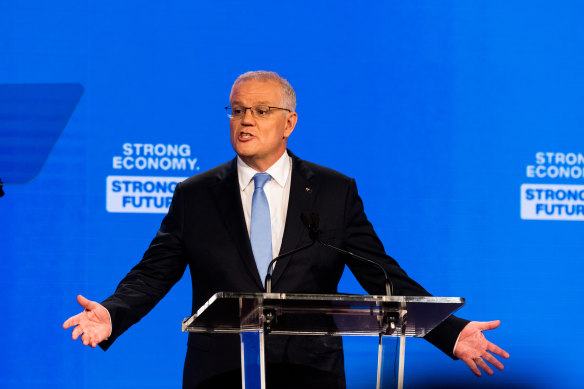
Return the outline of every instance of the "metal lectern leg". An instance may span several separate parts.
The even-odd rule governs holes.
[[[395,378],[395,347],[397,344],[393,342],[394,337],[379,335],[378,358],[376,389],[394,389],[396,381]]]
[[[390,337],[385,337],[385,345],[384,342],[384,337],[379,334],[378,359],[377,378],[376,389],[382,389],[393,388],[395,384],[395,376],[388,372],[394,372],[395,367],[394,363],[395,353],[394,354],[395,347],[388,347],[387,343]],[[405,344],[406,338],[405,333],[402,333],[399,338],[399,346],[397,386],[398,389],[403,389],[404,366],[405,354]]]
[[[258,332],[240,332],[241,348],[242,380],[242,389],[266,389],[265,378],[264,340],[264,334],[262,330]]]
[[[403,389],[404,370],[405,350],[405,346],[406,338],[405,331],[402,331],[402,333],[399,340],[399,353],[398,376],[398,389]]]
[[[383,338],[382,334],[379,334],[378,356],[377,378],[376,383],[376,389],[381,389],[381,382],[383,367]]]

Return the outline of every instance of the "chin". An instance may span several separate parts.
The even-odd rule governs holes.
[[[249,147],[245,147],[245,146],[240,144],[236,144],[234,147],[235,152],[240,156],[245,157],[250,157],[254,155],[255,155],[255,150],[253,150],[253,148]]]

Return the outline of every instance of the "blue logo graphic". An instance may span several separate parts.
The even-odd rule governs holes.
[[[48,156],[62,132],[83,93],[83,85],[76,83],[58,84],[0,84],[0,177],[5,184],[24,184],[32,180],[38,175]]]

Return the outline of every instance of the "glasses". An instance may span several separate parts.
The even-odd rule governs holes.
[[[246,114],[247,110],[250,110],[253,117],[257,119],[263,119],[269,117],[273,110],[284,110],[289,112],[293,112],[291,110],[286,108],[276,107],[264,105],[260,105],[249,107],[239,106],[237,105],[232,107],[225,107],[228,117],[233,118],[243,118]]]

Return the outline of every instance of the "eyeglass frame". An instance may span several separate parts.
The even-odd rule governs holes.
[[[237,115],[237,117],[244,117],[246,116],[247,110],[250,110],[252,117],[262,119],[262,117],[260,117],[256,116],[255,111],[254,109],[258,107],[267,107],[270,114],[272,109],[283,110],[290,112],[292,112],[292,110],[287,108],[271,106],[255,105],[257,106],[253,106],[247,107],[243,106],[239,107],[242,108],[244,112],[240,115],[242,116]],[[230,109],[231,110],[231,112],[233,107],[229,106],[224,107],[224,108],[228,113],[228,114],[227,114],[229,118],[233,118],[234,117],[233,113],[229,114]]]

